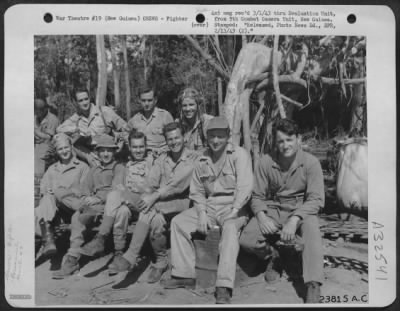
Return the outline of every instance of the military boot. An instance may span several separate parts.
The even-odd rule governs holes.
[[[40,225],[42,237],[42,246],[43,244],[42,252],[42,256],[47,257],[54,256],[57,252],[57,250],[54,239],[54,232],[52,226],[49,222],[42,220],[39,223]]]
[[[215,295],[216,299],[216,304],[230,304],[231,300],[231,289],[226,287],[216,287]]]
[[[307,292],[306,297],[306,303],[319,303],[320,299],[320,283],[315,281],[311,281],[306,283]]]
[[[80,259],[71,255],[67,254],[60,270],[54,272],[52,278],[55,279],[63,279],[67,277],[72,275],[78,271],[79,271],[79,265],[78,260]]]
[[[150,239],[154,254],[156,258],[156,262],[151,267],[148,277],[147,282],[150,283],[154,283],[159,282],[164,272],[168,269],[167,239],[164,233],[155,233]]]
[[[274,249],[271,256],[267,259],[266,264],[266,269],[264,273],[264,278],[266,282],[272,284],[278,282],[281,274],[282,270],[279,258],[279,256],[278,252]]]
[[[121,272],[128,272],[132,270],[134,266],[134,264],[132,264],[123,256],[115,256],[113,261],[108,267],[108,271],[109,275],[113,275],[118,273]]]
[[[80,253],[84,255],[92,257],[96,257],[101,255],[104,253],[105,247],[105,238],[107,238],[103,235],[98,233],[93,239],[82,247],[80,249]]]

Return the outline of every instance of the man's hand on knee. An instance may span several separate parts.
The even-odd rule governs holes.
[[[211,228],[211,224],[210,220],[205,211],[200,211],[198,215],[199,216],[198,221],[197,227],[197,231],[203,234],[207,234],[209,228]]]
[[[300,218],[296,216],[291,216],[283,227],[281,233],[281,239],[285,242],[289,242],[294,240],[295,239],[295,235],[297,228],[298,223],[300,219]]]
[[[262,211],[260,211],[256,215],[261,232],[265,235],[268,234],[272,234],[278,231],[279,228],[276,223],[272,218],[268,216]]]

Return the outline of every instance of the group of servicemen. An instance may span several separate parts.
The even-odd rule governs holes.
[[[303,279],[307,288],[306,303],[318,303],[323,276],[323,261],[322,244],[317,215],[324,204],[324,190],[322,170],[319,161],[312,155],[301,150],[298,128],[293,121],[285,119],[277,121],[273,127],[274,151],[261,157],[253,169],[250,155],[246,150],[230,142],[230,129],[226,117],[213,117],[204,113],[202,99],[198,91],[188,87],[179,94],[180,116],[174,121],[168,111],[158,108],[156,94],[150,86],[140,90],[139,99],[142,108],[127,123],[109,107],[98,107],[90,102],[88,90],[76,89],[76,113],[59,125],[57,117],[51,113],[43,100],[35,99],[35,175],[42,176],[40,187],[41,199],[35,210],[35,218],[42,237],[41,256],[50,257],[57,253],[54,237],[54,222],[59,215],[71,215],[70,245],[60,270],[53,273],[53,278],[64,278],[78,271],[80,258],[84,256],[97,257],[104,253],[107,239],[113,239],[114,257],[108,268],[110,275],[135,269],[143,245],[148,237],[155,256],[148,277],[148,283],[158,282],[166,270],[171,267],[171,278],[161,281],[165,289],[194,288],[196,284],[195,249],[192,236],[195,232],[205,235],[211,227],[219,226],[221,234],[215,295],[217,304],[230,303],[236,271],[236,262],[240,247],[265,261],[265,280],[273,283],[280,275],[275,269],[280,258],[270,238],[278,235],[283,242],[290,243],[300,236],[304,246],[302,252]],[[85,231],[98,224],[98,234],[89,241],[85,241]],[[129,222],[133,218],[137,219],[129,245],[126,238]],[[47,168],[46,161],[53,147],[59,160]],[[129,149],[129,159],[124,162],[116,160],[124,147]],[[170,240],[170,257],[168,253],[168,240]]]

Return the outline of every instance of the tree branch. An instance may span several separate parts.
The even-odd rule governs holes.
[[[303,106],[304,105],[300,103],[282,94],[281,93],[281,96],[286,102],[290,103],[299,108],[302,108]]]
[[[185,37],[192,45],[196,51],[198,51],[201,56],[220,74],[221,74],[224,79],[229,80],[230,76],[213,58],[213,57],[204,51],[199,44],[196,39],[189,35],[185,35]]]
[[[341,83],[340,79],[330,78],[324,77],[320,77],[323,84],[333,85],[337,85],[341,84]],[[366,82],[365,79],[366,78],[358,78],[354,79],[344,79],[341,81],[345,84],[361,84]]]
[[[275,34],[274,39],[273,56],[272,71],[273,85],[275,92],[276,101],[279,109],[280,115],[282,119],[286,118],[286,114],[282,103],[280,91],[279,86],[278,65],[278,52],[279,36]]]
[[[307,82],[304,80],[300,78],[297,78],[292,75],[280,75],[282,76],[278,76],[278,79],[279,83],[292,83],[300,85],[304,87],[305,88],[307,88]],[[274,83],[273,82],[272,79],[268,78],[259,83],[256,88],[256,90],[260,90],[261,89],[269,86]]]

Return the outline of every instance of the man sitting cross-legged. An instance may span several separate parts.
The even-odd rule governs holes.
[[[186,149],[184,145],[182,130],[177,123],[169,123],[164,128],[164,134],[169,150],[167,153],[161,155],[155,162],[153,167],[150,172],[148,180],[153,192],[144,194],[141,199],[139,207],[142,211],[137,222],[129,248],[122,257],[119,257],[109,268],[111,272],[120,272],[132,269],[135,265],[140,251],[147,236],[150,235],[150,240],[156,259],[155,263],[152,266],[148,278],[148,283],[154,283],[159,281],[164,271],[166,271],[168,265],[167,248],[167,239],[166,234],[168,221],[178,213],[189,208],[188,190],[193,170],[194,164],[197,158],[197,152]]]
[[[194,207],[181,213],[172,220],[171,229],[171,250],[172,278],[165,281],[164,288],[171,289],[181,287],[195,287],[195,250],[191,234],[197,231],[206,234],[211,225],[219,225],[223,228],[219,245],[219,258],[216,285],[216,302],[221,304],[230,302],[235,277],[237,256],[239,251],[239,232],[247,222],[248,217],[244,206],[250,198],[253,181],[251,159],[246,150],[228,142],[230,134],[229,125],[225,117],[215,117],[208,123],[207,134],[208,148],[196,163],[190,187],[190,197],[193,201]]]
[[[130,152],[130,159],[125,167],[121,181],[108,195],[105,206],[104,216],[98,232],[94,239],[81,248],[82,254],[89,256],[97,256],[103,253],[105,248],[105,240],[113,231],[114,246],[115,252],[114,261],[123,254],[126,242],[126,236],[129,220],[133,212],[139,213],[138,207],[141,195],[150,189],[147,184],[147,177],[152,166],[153,162],[153,157],[147,152],[146,145],[146,138],[144,133],[132,130],[129,135],[128,141]]]
[[[70,247],[68,251],[63,264],[60,270],[53,273],[53,278],[60,279],[68,276],[79,270],[80,247],[84,241],[83,233],[87,226],[93,225],[97,217],[103,214],[104,210],[104,205],[107,194],[114,188],[122,182],[124,171],[124,165],[116,162],[114,158],[115,152],[118,147],[111,136],[105,134],[94,137],[94,141],[96,145],[95,150],[100,161],[100,164],[90,169],[89,173],[82,186],[89,195],[84,197],[82,201],[82,205],[79,210],[75,212],[71,219],[71,226]],[[119,226],[116,226],[115,231],[119,230]],[[125,227],[118,231],[124,232]],[[120,239],[126,238],[120,235]]]

